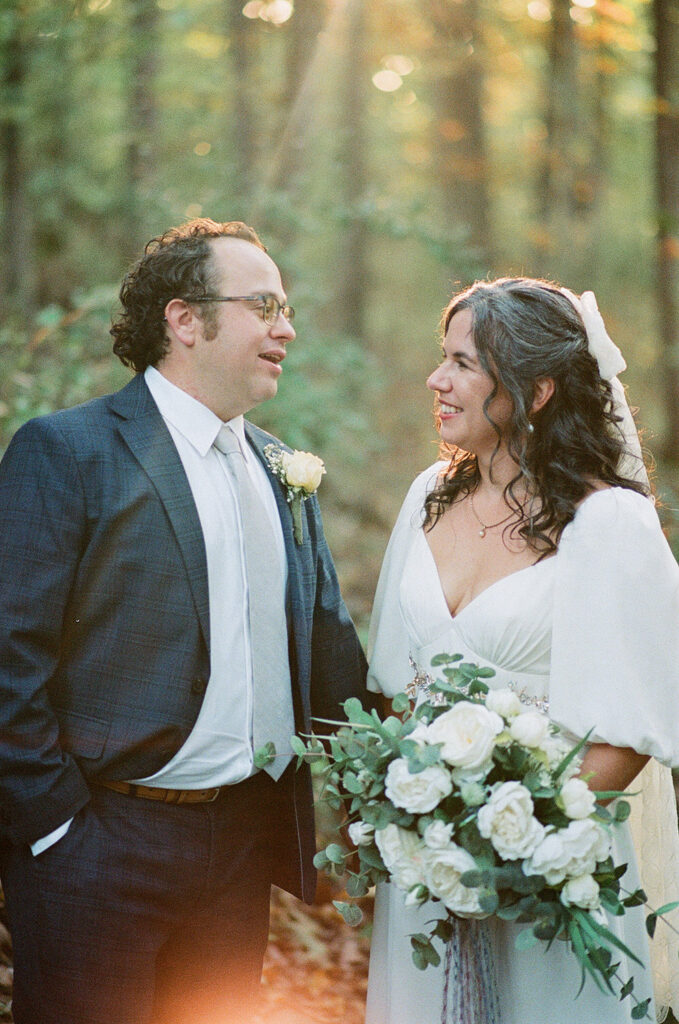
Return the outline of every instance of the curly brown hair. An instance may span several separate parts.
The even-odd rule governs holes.
[[[119,293],[123,311],[113,322],[110,332],[114,339],[113,351],[125,365],[141,373],[150,365],[157,365],[170,347],[164,321],[164,308],[172,298],[197,299],[208,295],[215,285],[210,239],[224,237],[240,238],[266,250],[254,229],[239,221],[217,222],[207,218],[199,218],[170,229],[147,243],[143,254],[125,276]],[[200,311],[205,320],[209,320],[210,309]]]
[[[594,482],[621,486],[646,495],[649,490],[639,482],[620,475],[619,466],[626,449],[609,382],[601,377],[596,359],[590,354],[584,324],[573,304],[555,283],[529,278],[504,278],[489,282],[478,282],[454,297],[442,314],[442,332],[444,336],[454,315],[469,308],[472,314],[472,335],[479,362],[495,386],[484,403],[485,416],[497,433],[497,453],[503,440],[519,471],[505,488],[505,501],[519,514],[519,522],[506,528],[519,534],[542,558],[555,551],[564,527],[573,519],[577,506],[591,490]],[[425,501],[425,528],[430,529],[449,506],[473,492],[481,481],[476,455],[443,445],[442,456],[450,459],[447,469]],[[487,410],[502,385],[514,404],[509,426],[504,435]],[[551,378],[554,382],[554,394],[537,414],[530,414],[538,378]],[[526,513],[516,492],[520,480],[535,498]]]

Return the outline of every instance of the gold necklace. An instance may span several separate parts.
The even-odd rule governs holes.
[[[493,524],[485,524],[478,515],[474,507],[473,498],[473,492],[469,493],[471,510],[480,527],[479,534],[480,538],[485,538],[487,531],[495,528],[503,524],[516,515],[516,511],[510,511],[509,514],[499,521]]]

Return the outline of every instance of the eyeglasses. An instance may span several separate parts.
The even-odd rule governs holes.
[[[274,295],[266,293],[262,294],[241,296],[206,296],[197,298],[187,299],[186,302],[220,302],[243,301],[258,302],[264,322],[270,326],[275,324],[280,314],[291,323],[294,318],[295,312],[292,306],[282,305]]]

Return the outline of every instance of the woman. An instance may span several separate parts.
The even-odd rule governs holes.
[[[679,570],[664,539],[651,499],[636,434],[616,373],[625,367],[619,352],[607,336],[591,292],[579,298],[548,283],[528,278],[478,283],[454,298],[443,315],[443,361],[426,382],[434,394],[445,459],[418,476],[407,497],[385,556],[371,628],[370,689],[392,696],[415,681],[424,685],[433,655],[447,652],[496,670],[490,686],[512,686],[524,702],[549,708],[550,717],[575,738],[595,728],[581,770],[595,790],[625,789],[634,779],[633,815],[641,821],[636,856],[629,824],[615,831],[614,861],[629,865],[622,884],[632,892],[639,884],[637,862],[653,907],[679,896],[679,849],[670,763],[679,763]],[[601,993],[590,980],[578,998],[581,970],[565,941],[517,953],[513,939],[523,927],[494,920],[487,922],[497,985],[496,1024],[620,1024],[631,1020],[632,1002]],[[420,973],[411,962],[409,938],[440,912],[440,904],[406,908],[402,893],[390,885],[379,888],[376,906],[366,1024],[456,1024],[449,994],[455,966],[443,956],[441,966]],[[651,1019],[664,1019],[669,1004],[679,1007],[679,970],[673,932],[661,922],[652,945],[656,995],[650,1006]],[[608,924],[646,964],[650,958],[642,907]],[[651,972],[621,957],[620,975],[635,977],[635,997],[653,999]],[[485,1019],[471,1019],[469,1024],[493,1024],[489,1010]]]

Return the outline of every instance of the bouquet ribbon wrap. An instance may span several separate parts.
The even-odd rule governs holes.
[[[497,987],[491,948],[488,920],[464,919],[452,916],[453,934],[446,947],[445,962],[445,975],[441,1024],[500,1024]]]

